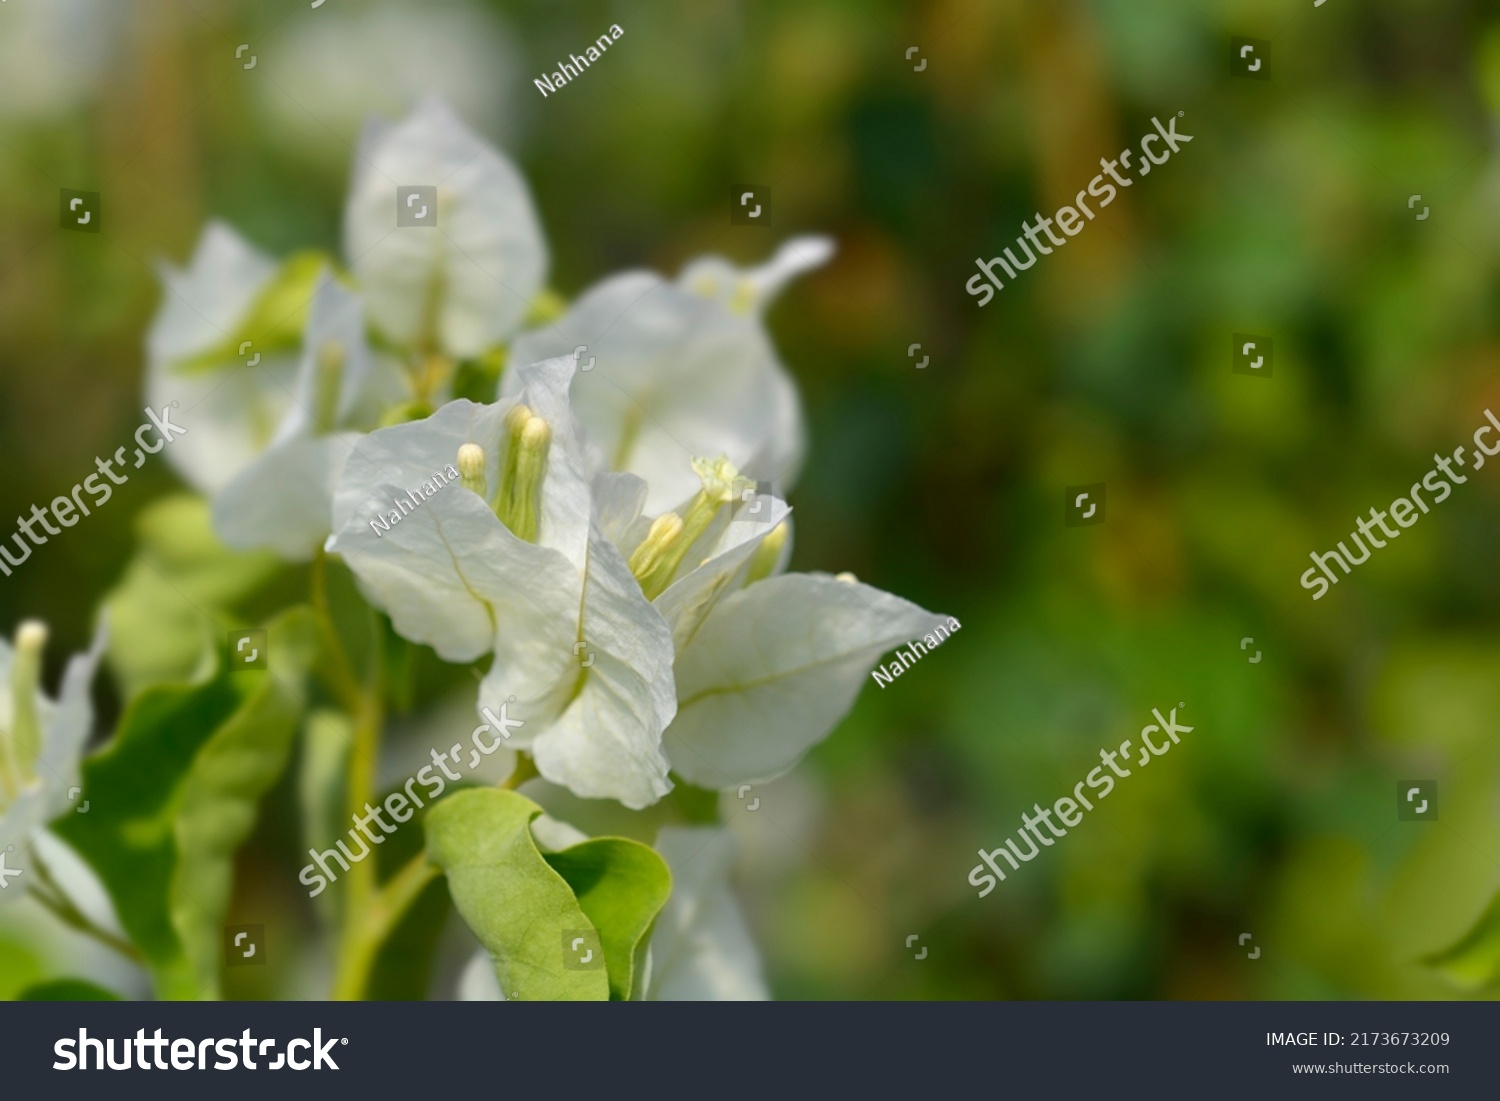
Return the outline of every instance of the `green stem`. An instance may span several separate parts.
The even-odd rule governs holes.
[[[32,867],[42,886],[33,885],[30,889],[30,895],[68,926],[94,939],[136,963],[144,963],[141,952],[133,945],[97,925],[77,908],[65,895],[33,850],[31,857]]]
[[[525,782],[540,775],[532,758],[524,752],[518,752],[515,768],[510,776],[498,785],[502,790],[515,790]]]
[[[384,716],[384,647],[377,631],[373,632],[369,673],[365,685],[360,683],[334,624],[327,589],[326,554],[320,549],[314,558],[311,581],[313,607],[325,643],[330,686],[353,720],[353,741],[349,753],[346,781],[346,815],[350,820],[363,816],[374,795]],[[356,999],[362,996],[375,955],[390,930],[381,917],[389,906],[376,882],[376,860],[368,859],[353,864],[343,879],[343,915],[333,992],[336,999]],[[411,901],[401,902],[402,912]]]
[[[427,862],[425,854],[419,854],[358,908],[351,905],[346,912],[345,932],[340,947],[337,975],[332,995],[334,1000],[356,1000],[364,996],[375,960],[380,948],[424,889],[439,873],[439,869]]]
[[[327,588],[327,553],[320,547],[314,556],[311,572],[311,601],[330,667],[324,673],[330,689],[352,716],[357,716],[366,705],[364,693],[334,624]]]
[[[376,861],[373,856],[353,864],[344,877],[343,920],[333,997],[337,999],[357,999],[365,984],[369,966],[378,943],[368,945],[365,927],[376,891]],[[355,718],[353,743],[350,750],[346,786],[347,796],[346,817],[351,820],[363,815],[373,794],[375,770],[379,749],[381,716],[377,705],[365,700]]]

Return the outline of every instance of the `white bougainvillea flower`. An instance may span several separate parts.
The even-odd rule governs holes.
[[[165,296],[147,337],[146,401],[154,408],[176,404],[177,420],[191,429],[166,450],[166,457],[189,484],[209,494],[223,487],[268,445],[292,402],[297,358],[284,350],[248,347],[240,354],[238,336],[274,282],[279,267],[220,222],[206,227],[187,270],[161,265]]]
[[[386,408],[410,397],[402,369],[387,357],[372,352],[366,343],[364,309],[359,296],[342,286],[326,271],[321,274],[309,311],[293,400],[268,448],[213,499],[214,528],[227,545],[241,549],[266,547],[291,560],[308,560],[330,533],[333,488],[347,458],[364,432],[375,427]]]
[[[372,322],[386,335],[421,354],[440,353],[459,358],[479,355],[513,334],[544,282],[547,264],[546,246],[526,183],[511,163],[464,126],[438,99],[427,99],[408,118],[392,126],[371,122],[362,138],[344,222],[346,255],[369,305]],[[415,224],[398,226],[398,215],[415,216],[428,205],[419,195],[398,212],[398,188],[435,187],[436,207]]]
[[[844,575],[783,574],[757,581],[717,602],[679,654],[674,668],[679,710],[663,741],[674,771],[698,786],[720,788],[770,779],[791,769],[806,751],[825,737],[852,705],[865,678],[885,651],[924,635],[949,619]]]
[[[567,403],[574,362],[568,357],[517,369],[518,394],[491,406],[455,400],[427,419],[378,430],[361,440],[334,492],[334,531],[327,548],[344,556],[368,598],[389,613],[399,634],[432,646],[446,661],[472,661],[493,650],[494,660],[480,687],[480,708],[498,712],[502,704],[526,724],[508,741],[512,748],[530,748],[541,775],[586,798],[609,797],[638,809],[671,790],[659,738],[675,710],[671,630],[642,593],[621,553],[596,526],[582,449]]]
[[[574,377],[573,406],[588,436],[596,468],[635,473],[649,484],[646,510],[659,513],[694,492],[695,480],[685,461],[694,456],[723,454],[748,477],[790,485],[805,449],[803,419],[795,387],[780,362],[760,317],[761,309],[789,279],[826,261],[833,246],[824,238],[800,238],[787,243],[767,266],[742,272],[716,257],[697,261],[674,283],[647,271],[616,274],[590,289],[555,323],[515,340],[512,361],[524,363],[550,356],[575,355],[587,368]],[[502,377],[502,395],[514,383]]]
[[[101,625],[87,654],[73,656],[66,668],[58,700],[49,700],[40,689],[42,656],[48,632],[41,622],[27,620],[16,631],[14,648],[0,639],[0,851],[6,851],[9,869],[25,869],[28,849],[47,822],[68,810],[68,789],[78,783],[79,760],[88,738],[94,717],[88,689],[105,646],[106,633]],[[24,893],[13,880],[0,895],[0,903],[15,900]]]
[[[651,1000],[766,1000],[769,996],[758,953],[730,887],[729,877],[735,858],[734,840],[725,829],[713,827],[665,827],[659,833],[655,848],[669,865],[673,883],[672,894],[657,919],[650,944],[651,966],[647,997]]]
[[[757,490],[756,484],[743,477],[723,455],[716,460],[693,459],[690,466],[700,482],[700,489],[676,510],[648,520],[640,515],[648,489],[634,475],[605,473],[596,477],[594,486],[601,531],[619,547],[645,593],[672,629],[675,650],[680,651],[722,596],[774,571],[781,558],[790,510],[783,500]]]
[[[681,508],[648,520],[637,513],[645,490],[631,474],[607,474],[595,479],[596,506],[646,596],[672,628],[679,711],[663,743],[675,771],[699,786],[720,788],[772,778],[791,768],[810,747],[824,738],[852,704],[864,679],[882,653],[945,622],[945,618],[851,579],[815,575],[779,576],[787,561],[791,512],[782,500],[761,493],[725,459],[692,461],[702,489]]]

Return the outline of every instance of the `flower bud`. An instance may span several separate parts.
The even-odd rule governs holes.
[[[784,520],[765,535],[751,557],[747,571],[745,583],[747,586],[770,576],[776,568],[789,537],[789,526]]]
[[[667,587],[689,549],[707,530],[724,505],[737,501],[743,491],[753,487],[755,483],[740,476],[738,469],[723,455],[714,460],[694,458],[691,463],[703,486],[688,505],[685,516],[680,519],[681,528],[648,567],[636,574],[648,599],[652,599]]]
[[[40,752],[41,730],[37,707],[42,659],[48,635],[47,628],[39,621],[29,620],[22,623],[16,632],[10,685],[11,707],[9,730],[0,729],[0,781],[4,786],[8,802],[34,777],[34,763]]]
[[[486,455],[482,447],[473,443],[466,443],[457,450],[456,464],[463,486],[487,501],[488,495],[485,471]]]
[[[682,535],[685,526],[682,518],[674,512],[668,512],[656,518],[651,525],[646,537],[632,553],[627,564],[633,574],[640,580],[648,598],[654,597],[656,593],[647,588],[647,581]]]
[[[549,424],[523,404],[517,404],[504,418],[507,435],[506,459],[502,482],[494,506],[496,514],[507,527],[520,538],[535,543],[539,533],[542,490],[552,435]]]

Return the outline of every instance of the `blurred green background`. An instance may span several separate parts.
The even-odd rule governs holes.
[[[792,775],[722,809],[745,845],[741,890],[776,996],[800,998],[1414,998],[1470,996],[1419,962],[1472,928],[1500,882],[1500,470],[1487,468],[1316,604],[1297,577],[1373,506],[1386,506],[1500,407],[1496,248],[1500,225],[1500,14],[1480,0],[890,0],[639,0],[619,3],[275,2],[20,0],[0,12],[0,517],[63,494],[140,424],[143,334],[161,295],[152,264],[185,261],[207,218],[224,218],[267,252],[339,248],[339,218],[360,121],[436,91],[523,166],[552,246],[552,286],[569,297],[622,267],[675,270],[704,251],[754,263],[796,231],[833,234],[837,260],[789,289],[768,320],[809,412],[811,455],[798,486],[795,568],[843,571],[961,620],[963,630],[889,687],[867,686],[850,718]],[[0,582],[0,630],[35,615],[52,624],[51,684],[132,554],[134,514],[178,485],[164,462],[149,463],[95,516]],[[1068,793],[1111,747],[1178,702],[1195,731],[1154,769],[1124,781],[1075,832],[980,900],[965,877],[1033,805]],[[981,310],[962,284],[1039,212],[1055,212],[1125,147],[1175,112],[1192,142]],[[270,822],[242,858],[238,890],[305,922],[291,879],[296,828]],[[625,34],[600,62],[545,100],[530,82],[617,22]],[[0,934],[0,996],[53,966],[14,928]],[[59,231],[58,187],[102,192],[102,233]],[[772,188],[772,228],[731,226],[729,191],[744,182]],[[1106,523],[1064,527],[1064,486],[1106,482]],[[1230,373],[1233,332],[1275,339],[1270,380]],[[1398,822],[1397,782],[1437,779],[1438,822]],[[1271,42],[1269,82],[1230,77],[1232,34]]]

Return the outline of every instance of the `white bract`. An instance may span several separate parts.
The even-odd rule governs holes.
[[[166,295],[148,338],[147,397],[157,405],[175,404],[192,429],[169,458],[192,486],[215,497],[215,529],[234,547],[269,547],[288,559],[306,559],[328,533],[330,490],[358,433],[375,427],[392,409],[412,400],[436,404],[448,397],[456,359],[488,352],[513,333],[542,285],[547,253],[525,183],[510,163],[467,130],[443,105],[431,99],[394,127],[369,126],[345,214],[346,250],[357,288],[338,284],[317,254],[299,254],[278,265],[219,223],[208,226],[187,271],[163,267]],[[397,187],[410,184],[435,187],[437,224],[397,227]],[[364,339],[367,321],[384,336],[390,351],[373,351]]]
[[[673,884],[671,896],[657,919],[651,941],[651,970],[647,995],[648,1000],[765,1000],[770,996],[762,974],[759,956],[730,887],[729,878],[736,856],[733,838],[721,827],[665,827],[660,832],[655,846],[670,868]]]
[[[677,712],[665,735],[664,748],[675,772],[701,787],[721,788],[773,778],[792,768],[806,751],[826,736],[851,706],[867,674],[885,651],[930,631],[947,619],[853,579],[817,574],[779,575],[786,562],[790,511],[780,499],[760,494],[722,458],[691,463],[704,488],[680,509],[649,521],[631,514],[622,491],[638,480],[628,475],[605,476],[615,498],[601,508],[644,592],[672,629]]]
[[[455,357],[478,356],[514,333],[546,278],[547,250],[526,183],[509,161],[467,129],[439,100],[429,98],[405,121],[390,127],[371,122],[362,138],[344,222],[347,260],[362,286],[375,326],[392,339],[423,354],[440,353]],[[398,227],[398,187],[425,186],[436,187],[436,224]]]
[[[101,626],[87,654],[73,656],[66,668],[58,700],[49,700],[40,689],[41,660],[48,633],[43,624],[28,620],[17,629],[14,648],[0,639],[0,851],[6,851],[9,870],[26,869],[26,856],[35,838],[50,820],[69,809],[69,789],[78,783],[79,761],[94,719],[88,690],[105,644],[105,631]],[[24,892],[13,880],[0,895],[0,903],[17,900]]]
[[[294,385],[294,398],[268,448],[214,497],[214,527],[227,545],[238,548],[268,547],[290,560],[308,560],[330,532],[333,487],[344,463],[365,430],[375,427],[385,409],[409,396],[400,367],[385,356],[372,353],[366,342],[363,304],[357,294],[339,285],[327,271],[321,274],[308,314],[302,355]]]
[[[166,293],[147,337],[147,402],[155,408],[176,403],[180,411],[178,418],[192,429],[167,450],[167,458],[190,485],[210,495],[225,486],[269,444],[291,403],[298,361],[289,349],[255,348],[253,342],[241,353],[236,339],[276,280],[277,265],[221,223],[211,223],[205,230],[186,271],[163,265],[160,271]]]
[[[472,661],[492,651],[494,661],[480,688],[480,704],[495,710],[514,697],[509,713],[527,722],[510,745],[531,750],[541,775],[585,797],[609,797],[635,808],[650,804],[671,788],[659,740],[676,707],[671,675],[672,641],[668,625],[642,594],[620,552],[598,531],[582,453],[566,400],[574,363],[568,357],[517,370],[518,395],[490,406],[455,400],[424,420],[382,429],[363,439],[336,488],[330,551],[342,554],[369,598],[390,613],[394,627],[407,638],[430,645],[447,661]],[[433,474],[450,468],[457,477],[438,485]]]
[[[637,474],[650,486],[645,506],[652,513],[672,506],[695,490],[695,480],[686,462],[694,456],[724,455],[748,477],[791,485],[805,449],[803,419],[795,387],[779,361],[759,312],[794,275],[824,263],[833,251],[826,238],[806,237],[788,241],[767,265],[744,272],[713,256],[692,263],[674,283],[645,270],[614,275],[586,291],[563,316],[546,328],[520,336],[511,348],[514,363],[576,353],[581,364],[595,363],[575,377],[572,402],[594,451],[594,467]]]
[[[674,771],[701,787],[722,788],[769,779],[787,772],[846,715],[870,670],[885,651],[928,632],[947,620],[903,599],[853,580],[815,573],[774,576],[729,595],[710,612],[696,633],[678,654],[674,670],[678,694],[678,713],[664,740]]]

